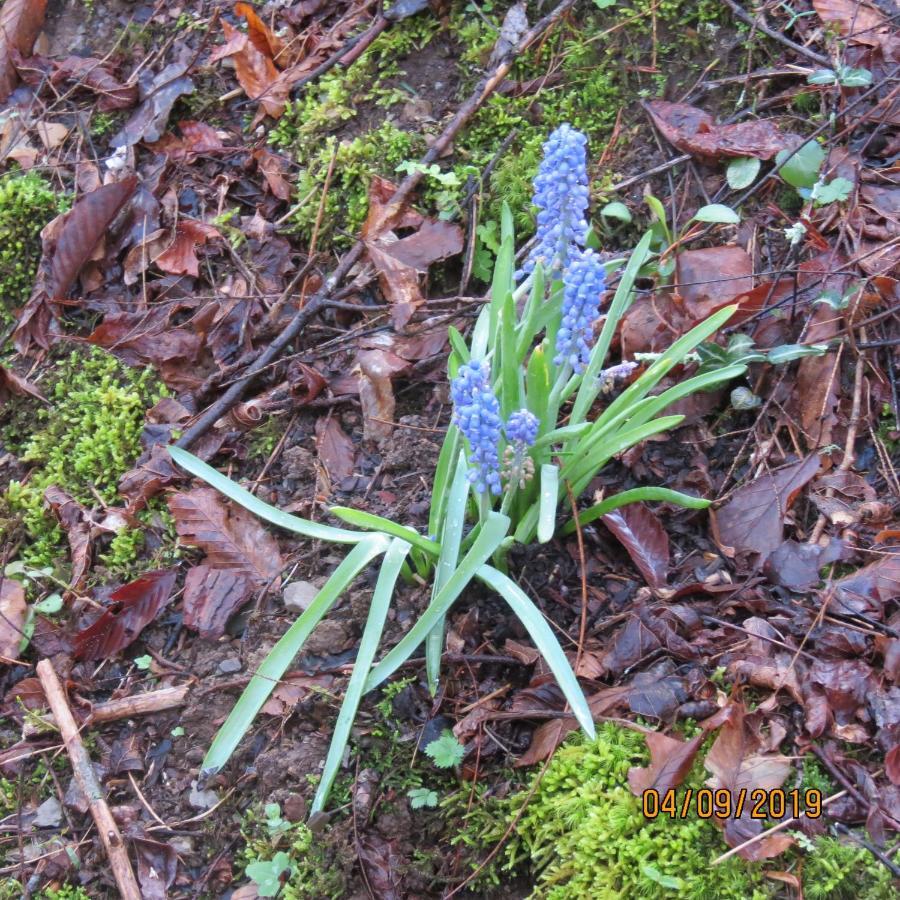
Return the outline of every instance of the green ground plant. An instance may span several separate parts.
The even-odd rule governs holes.
[[[273,802],[261,809],[255,808],[248,811],[241,825],[241,832],[246,842],[237,859],[245,875],[253,881],[260,897],[280,896],[283,900],[327,900],[344,896],[347,879],[346,870],[328,849],[328,842],[302,822],[289,822],[282,817],[279,805]]]
[[[12,322],[12,311],[26,302],[30,294],[41,254],[40,230],[53,218],[68,207],[67,198],[53,190],[48,182],[35,172],[22,175],[10,175],[0,179],[0,325]]]
[[[149,369],[133,370],[103,351],[93,347],[87,351],[75,351],[55,368],[44,387],[49,404],[30,407],[27,415],[16,416],[4,435],[5,443],[15,445],[20,458],[33,466],[27,479],[11,482],[2,498],[3,518],[18,519],[25,530],[24,540],[17,558],[35,568],[55,565],[65,554],[65,538],[55,521],[44,508],[43,492],[52,484],[60,487],[80,502],[93,507],[99,499],[113,505],[117,500],[117,482],[141,452],[140,439],[146,410],[168,393]],[[141,543],[141,529],[119,533],[108,551],[110,565],[124,566],[133,558]],[[37,419],[37,428],[24,433],[23,419]]]

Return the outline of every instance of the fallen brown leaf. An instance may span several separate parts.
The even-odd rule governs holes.
[[[105,185],[79,199],[68,213],[64,213],[54,245],[49,248],[45,240],[44,255],[51,260],[49,293],[52,299],[64,299],[81,270],[119,212],[135,191],[138,182],[134,175],[128,175],[120,181]]]
[[[49,486],[44,493],[44,499],[65,533],[69,544],[72,564],[72,574],[69,589],[78,593],[84,586],[90,569],[92,556],[91,535],[91,527],[86,509],[66,492],[55,486]]]
[[[205,551],[207,565],[214,568],[230,570],[248,575],[257,585],[266,585],[276,579],[284,566],[276,540],[252,514],[222,498],[218,492],[210,488],[198,488],[171,495],[168,500],[180,541]]]
[[[223,635],[229,618],[251,599],[255,586],[254,580],[243,572],[215,568],[205,565],[198,565],[189,570],[186,575],[183,600],[184,610],[183,625],[196,631],[204,639],[215,640]]]
[[[771,119],[761,119],[729,125],[716,125],[712,117],[702,110],[684,103],[672,103],[665,101],[650,101],[644,104],[656,126],[667,140],[680,150],[698,157],[709,164],[723,158],[754,157],[765,160],[772,159],[780,150],[792,148],[796,140],[794,136],[782,134]]]
[[[333,416],[326,416],[319,419],[316,424],[316,445],[319,457],[333,483],[353,474],[355,461],[356,449],[352,441],[343,430],[338,419]]]
[[[171,602],[178,569],[159,570],[146,573],[137,579],[117,589],[109,597],[110,605],[93,624],[74,635],[74,656],[80,659],[105,659],[125,648],[135,641],[146,626],[154,620],[161,609]]]
[[[31,397],[46,403],[46,399],[38,387],[4,366],[0,363],[0,404],[7,402],[12,395]]]
[[[642,503],[633,503],[602,516],[601,521],[624,547],[650,587],[658,588],[666,586],[669,564],[669,545],[668,536],[663,526],[651,509]]]
[[[197,248],[204,245],[209,239],[222,237],[220,232],[213,226],[195,220],[183,218],[178,220],[172,242],[165,251],[155,258],[155,263],[160,270],[169,274],[186,274],[195,277],[199,276],[199,261],[196,254]]]
[[[802,487],[815,476],[819,469],[820,463],[818,456],[814,454],[804,460],[786,466],[772,473],[765,474],[739,487],[719,509],[712,512],[713,533],[722,551],[731,556],[738,552],[754,552],[765,558],[779,546],[782,541],[784,518]]]
[[[15,52],[26,58],[31,55],[34,43],[43,26],[46,8],[46,0],[6,0],[0,11],[0,103],[5,102],[18,83],[19,79],[12,57]]]

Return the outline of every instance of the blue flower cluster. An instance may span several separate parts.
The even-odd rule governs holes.
[[[586,136],[567,124],[562,124],[549,137],[543,147],[543,158],[534,181],[533,203],[537,208],[536,243],[526,260],[520,273],[529,274],[539,262],[548,270],[556,266],[565,267],[572,244],[583,245],[587,237],[588,225],[585,216],[589,201],[586,155]]]
[[[533,445],[537,437],[539,426],[539,420],[529,410],[521,409],[510,415],[505,428],[507,441],[518,449],[524,449]]]
[[[598,316],[602,295],[605,289],[605,269],[598,255],[592,250],[575,251],[563,275],[564,289],[562,312],[562,321],[556,337],[556,356],[554,360],[556,365],[569,364],[576,373],[581,373],[589,361],[593,322]]]
[[[451,395],[454,407],[454,421],[470,444],[471,449],[469,477],[478,493],[490,492],[499,494],[501,490],[498,445],[501,435],[502,424],[499,412],[499,403],[491,388],[490,367],[480,360],[473,360],[461,366],[457,375],[451,383]]]

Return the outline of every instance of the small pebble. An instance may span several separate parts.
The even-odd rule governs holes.
[[[239,672],[243,666],[237,657],[233,657],[222,660],[219,664],[216,671],[220,674],[233,674]]]
[[[318,593],[319,589],[315,585],[308,581],[298,581],[292,582],[285,586],[283,596],[285,607],[289,610],[299,612],[305,611],[310,605]]]
[[[56,797],[50,797],[37,808],[32,824],[36,827],[56,827],[60,825],[62,821],[62,808],[60,803]]]

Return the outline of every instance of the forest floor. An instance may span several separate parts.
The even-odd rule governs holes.
[[[471,587],[450,614],[440,690],[431,697],[420,657],[364,699],[327,813],[306,819],[375,586],[368,572],[312,633],[225,769],[202,780],[202,757],[252,674],[342,558],[326,545],[265,525],[177,467],[164,448],[175,440],[273,506],[324,523],[333,504],[368,511],[425,532],[437,457],[450,417],[447,326],[467,333],[488,291],[504,202],[511,209],[521,248],[534,232],[531,185],[546,134],[566,120],[589,136],[592,241],[608,260],[624,257],[648,228],[661,261],[642,279],[612,349],[615,362],[660,351],[716,310],[735,302],[740,311],[716,338],[721,359],[749,362],[746,378],[678,402],[683,424],[621,455],[601,471],[577,505],[639,485],[663,486],[716,501],[708,512],[638,504],[563,538],[510,554],[509,571],[536,602],[570,656],[597,721],[667,734],[633,751],[627,784],[676,789],[691,770],[731,792],[769,790],[764,823],[731,817],[710,825],[712,859],[734,847],[758,897],[891,897],[900,871],[900,417],[900,44],[896,7],[887,1],[799,0],[753,8],[730,0],[601,0],[567,3],[527,47],[516,47],[554,3],[279,0],[256,6],[212,0],[4,0],[0,13],[0,617],[0,897],[114,897],[121,891],[56,723],[47,721],[47,659],[59,679],[144,897],[524,897],[580,877],[582,864],[557,834],[543,857],[517,834],[558,746],[579,747],[563,698],[524,630],[497,597]],[[662,856],[640,862],[644,896],[733,896],[690,888]],[[394,644],[429,601],[416,583],[402,587],[388,617],[385,644]],[[505,57],[512,65],[445,148],[440,136]],[[630,896],[632,880],[591,872],[608,894],[558,886],[558,897]],[[850,849],[827,878],[813,842],[824,836]],[[404,179],[417,178],[408,213],[388,227],[393,191]],[[462,756],[444,769],[426,750],[450,730]],[[802,792],[806,808],[774,809],[777,790]],[[827,803],[822,816],[810,813],[808,790]]]

